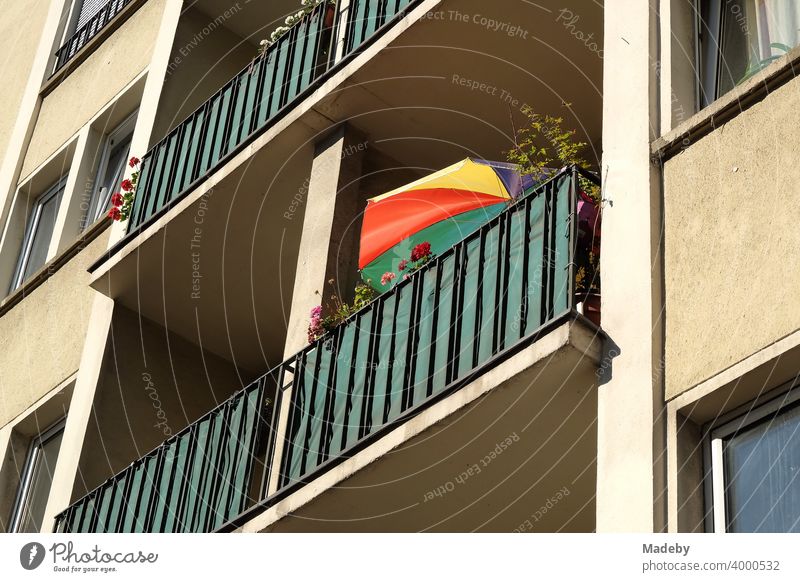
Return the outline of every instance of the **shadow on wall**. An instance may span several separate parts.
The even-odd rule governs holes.
[[[244,386],[241,382],[250,380],[250,375],[218,356],[205,352],[195,345],[126,309],[118,306],[115,311],[88,428],[79,466],[79,475],[73,491],[73,500],[81,497],[191,423]]]

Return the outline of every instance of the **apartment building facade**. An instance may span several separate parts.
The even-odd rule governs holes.
[[[800,3],[765,0],[608,0],[604,1],[340,0],[303,3],[219,0],[34,0],[6,5],[0,150],[0,285],[7,294],[0,304],[0,527],[7,532],[572,531],[800,531],[798,371],[800,336],[792,257],[800,238],[793,227],[795,66],[800,60]],[[347,299],[358,278],[359,233],[366,201],[466,159],[505,160],[527,109],[562,118],[587,147],[589,170],[568,165],[528,191],[507,209],[316,341],[308,342],[308,312],[333,294]],[[600,320],[590,317],[575,282],[580,248],[579,191],[592,181],[600,185],[602,217]],[[132,177],[138,179],[128,220],[112,221],[113,195]]]

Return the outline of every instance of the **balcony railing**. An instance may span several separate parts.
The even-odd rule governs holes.
[[[107,4],[100,9],[96,14],[79,29],[75,32],[55,54],[56,59],[52,75],[55,75],[59,70],[65,66],[70,59],[93,38],[120,12],[134,0],[110,0]]]
[[[314,478],[384,433],[529,344],[576,307],[576,269],[592,246],[579,242],[577,200],[581,182],[597,182],[593,175],[571,166],[531,190],[488,223],[364,308],[323,338],[297,353],[256,383],[69,508],[58,519],[58,531],[206,531],[228,529],[253,512]],[[275,403],[269,423],[261,415],[266,385],[275,388]],[[288,425],[277,434],[280,406],[288,406]],[[279,471],[272,471],[275,487],[270,487],[271,464],[279,459]]]
[[[172,131],[143,157],[139,186],[128,226],[129,233],[163,211],[288,110],[327,72],[373,37],[380,28],[402,13],[415,0],[351,0],[347,10],[339,11],[339,3],[324,2],[316,7]],[[343,54],[338,57],[334,54],[340,29],[343,33]]]
[[[81,499],[56,518],[56,531],[73,533],[164,532],[204,532],[213,530],[240,513],[259,498],[263,476],[256,473],[256,466],[266,466],[257,454],[263,446],[266,379],[261,379],[242,391]]]

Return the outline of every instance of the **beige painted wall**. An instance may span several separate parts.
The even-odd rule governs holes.
[[[88,285],[89,275],[86,269],[107,248],[109,231],[106,230],[50,278],[0,318],[0,426],[5,425],[78,369],[89,319],[94,292]]]
[[[666,369],[666,396],[671,398],[790,333],[800,328],[800,313],[797,289],[800,285],[800,272],[795,261],[800,252],[800,232],[796,223],[800,208],[797,186],[800,181],[800,168],[796,163],[796,145],[800,139],[800,127],[795,120],[800,103],[800,81],[793,80],[666,163],[664,170],[665,199]]]
[[[116,306],[93,407],[83,446],[73,498],[80,497],[148,452],[226,399],[250,379],[240,380],[235,366],[226,360],[202,350],[197,346],[127,309]]]
[[[150,0],[108,38],[74,71],[44,99],[23,166],[21,177],[25,177],[80,129],[105,105],[149,65],[166,0]]]
[[[3,3],[3,17],[0,21],[0,77],[3,89],[0,93],[0,161],[4,156],[17,116],[18,110],[33,62],[49,7],[49,0],[29,0]]]

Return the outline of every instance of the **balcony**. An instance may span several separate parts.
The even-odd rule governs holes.
[[[349,2],[322,2],[174,129],[142,158],[141,182],[128,226],[129,233],[135,231],[164,212],[237,153],[257,135],[264,131],[312,90],[326,74],[360,49],[383,27],[388,26],[415,2],[411,0],[353,0]]]
[[[188,532],[229,530],[241,525],[251,516],[279,502],[448,397],[549,337],[564,323],[576,319],[596,336],[597,329],[577,314],[576,268],[589,250],[577,216],[580,184],[596,177],[572,166],[532,189],[495,218],[344,322],[328,335],[310,345],[78,501],[57,517],[58,532]],[[576,374],[579,368],[593,378],[598,351],[592,338],[571,359],[548,363],[557,374]],[[583,469],[573,483],[591,468],[596,451],[590,438],[575,465]],[[579,402],[567,404],[590,417],[595,412],[585,391]],[[450,431],[450,436],[468,443],[467,435]],[[592,508],[589,491],[580,511]],[[578,362],[589,357],[590,364],[581,367]],[[513,397],[509,410],[520,405]]]
[[[117,18],[131,4],[134,11],[145,0],[109,0],[102,8],[75,31],[55,53],[55,62],[51,77],[56,75],[60,71],[86,46],[94,39],[98,37],[105,31],[109,31],[112,22],[116,25],[121,24]]]

